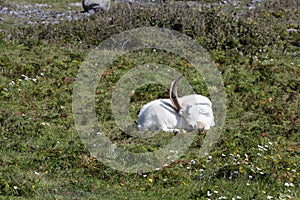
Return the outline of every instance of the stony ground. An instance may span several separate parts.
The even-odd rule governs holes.
[[[84,18],[89,16],[93,13],[83,13],[81,1],[72,1],[56,3],[42,3],[24,2],[19,0],[13,1],[0,1],[0,31],[12,26],[28,25],[32,25],[40,23],[43,24],[54,23],[58,23],[63,20],[76,20]],[[222,0],[209,4],[212,5],[229,4],[238,7],[244,5],[248,7],[248,9],[252,9],[260,4],[264,0],[251,0],[249,4],[241,3],[243,1],[227,0]],[[191,1],[186,1],[184,5],[191,7],[200,6],[199,2]],[[120,0],[117,2],[129,2],[129,0]],[[137,0],[137,2],[145,2],[149,4],[148,0],[141,1]],[[131,4],[133,2],[130,0]]]
[[[8,27],[10,25],[29,25],[41,23],[43,24],[52,23],[58,23],[62,20],[76,20],[87,16],[87,14],[81,12],[82,8],[81,7],[81,3],[69,3],[58,9],[52,5],[44,3],[43,4],[35,3],[31,4],[25,3],[26,4],[9,3],[11,4],[0,2],[0,25],[1,29]]]

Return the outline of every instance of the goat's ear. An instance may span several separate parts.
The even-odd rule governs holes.
[[[193,106],[194,105],[189,104],[186,106],[186,110],[187,114],[188,114],[192,113],[190,111]]]
[[[179,115],[184,116],[190,115],[191,111],[190,111],[193,105],[189,104],[185,105],[178,111],[178,113]]]

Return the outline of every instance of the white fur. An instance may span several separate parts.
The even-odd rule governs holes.
[[[139,130],[151,131],[160,130],[167,132],[179,131],[179,129],[183,129],[188,131],[197,130],[208,130],[215,125],[211,101],[206,97],[199,95],[193,94],[195,95],[189,95],[179,98],[182,107],[177,113],[171,105],[171,101],[168,99],[160,99],[152,101],[143,106],[139,113],[138,118],[138,126]]]

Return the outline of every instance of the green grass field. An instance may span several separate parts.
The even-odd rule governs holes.
[[[246,11],[239,17],[233,8],[222,7],[194,10],[188,13],[186,8],[175,8],[171,6],[142,8],[137,6],[130,9],[126,6],[113,8],[109,12],[93,16],[87,20],[64,22],[60,24],[44,26],[15,27],[5,30],[0,36],[0,199],[162,199],[295,199],[300,199],[300,123],[299,119],[300,87],[300,50],[299,7],[291,6],[282,6],[270,3],[256,10]],[[112,35],[141,26],[155,26],[169,28],[188,35],[197,41],[207,50],[221,73],[227,96],[226,121],[221,135],[216,144],[207,156],[201,157],[197,153],[207,132],[198,134],[185,154],[166,167],[149,173],[128,173],[115,170],[103,164],[90,154],[80,139],[74,124],[72,110],[72,96],[75,79],[82,63],[93,48]],[[207,87],[187,64],[186,60],[166,52],[145,50],[130,53],[117,59],[107,70],[96,91],[96,110],[100,125],[112,142],[118,146],[136,153],[159,150],[171,140],[172,134],[162,133],[150,139],[133,138],[125,134],[115,125],[111,111],[111,93],[120,77],[129,70],[136,66],[151,62],[169,66],[185,74],[196,92],[208,95]],[[130,114],[135,120],[141,106],[152,99],[167,97],[168,93],[167,89],[159,85],[150,85],[137,90],[132,96],[130,104]],[[296,32],[287,32],[291,28],[299,30]]]

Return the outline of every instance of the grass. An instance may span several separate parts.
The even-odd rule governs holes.
[[[207,32],[203,33],[191,28],[182,26],[181,32],[189,33],[207,49],[221,72],[227,95],[227,105],[226,124],[216,145],[206,157],[200,157],[197,153],[202,144],[204,134],[198,134],[185,154],[167,167],[150,173],[127,173],[114,170],[91,156],[80,139],[74,125],[72,113],[72,95],[74,82],[80,66],[90,50],[100,42],[98,38],[106,38],[117,30],[125,30],[133,27],[122,21],[130,20],[134,23],[135,12],[140,12],[134,8],[128,20],[115,10],[109,11],[120,17],[115,20],[114,28],[102,22],[103,29],[99,29],[92,24],[105,19],[98,17],[91,18],[89,22],[69,22],[48,27],[29,27],[9,30],[1,35],[0,48],[0,143],[0,199],[152,199],[223,199],[290,199],[300,199],[299,98],[300,61],[299,56],[299,24],[295,15],[299,10],[268,10],[251,14],[252,22],[247,21],[247,15],[235,24],[227,12],[207,10],[203,14],[207,15],[205,26]],[[115,126],[110,109],[111,91],[120,77],[131,68],[151,61],[171,66],[186,74],[187,78],[198,93],[208,94],[207,89],[199,77],[194,77],[192,69],[187,68],[185,60],[160,51],[138,51],[119,58],[112,65],[98,86],[96,99],[98,119],[112,141],[120,147],[136,152],[152,151],[159,149],[173,137],[169,134],[161,134],[149,139],[134,138],[126,135]],[[131,116],[135,117],[141,106],[150,100],[167,96],[167,89],[158,85],[141,86],[132,97],[130,105]],[[227,28],[217,30],[212,29],[208,26],[215,23]],[[298,28],[298,33],[288,33],[283,31],[290,27]],[[80,26],[100,35],[84,34]],[[166,17],[164,26],[176,28]],[[243,34],[233,36],[229,34],[233,28]],[[157,12],[159,20],[161,11],[145,11],[144,16]],[[246,38],[248,30],[252,30],[252,38]],[[174,14],[169,7],[170,19]],[[219,18],[214,17],[215,12],[220,13]],[[182,14],[183,21],[189,18]],[[13,40],[5,38],[10,34]],[[158,19],[152,16],[152,22]],[[148,23],[146,18],[141,23]],[[73,30],[78,31],[70,35]]]

